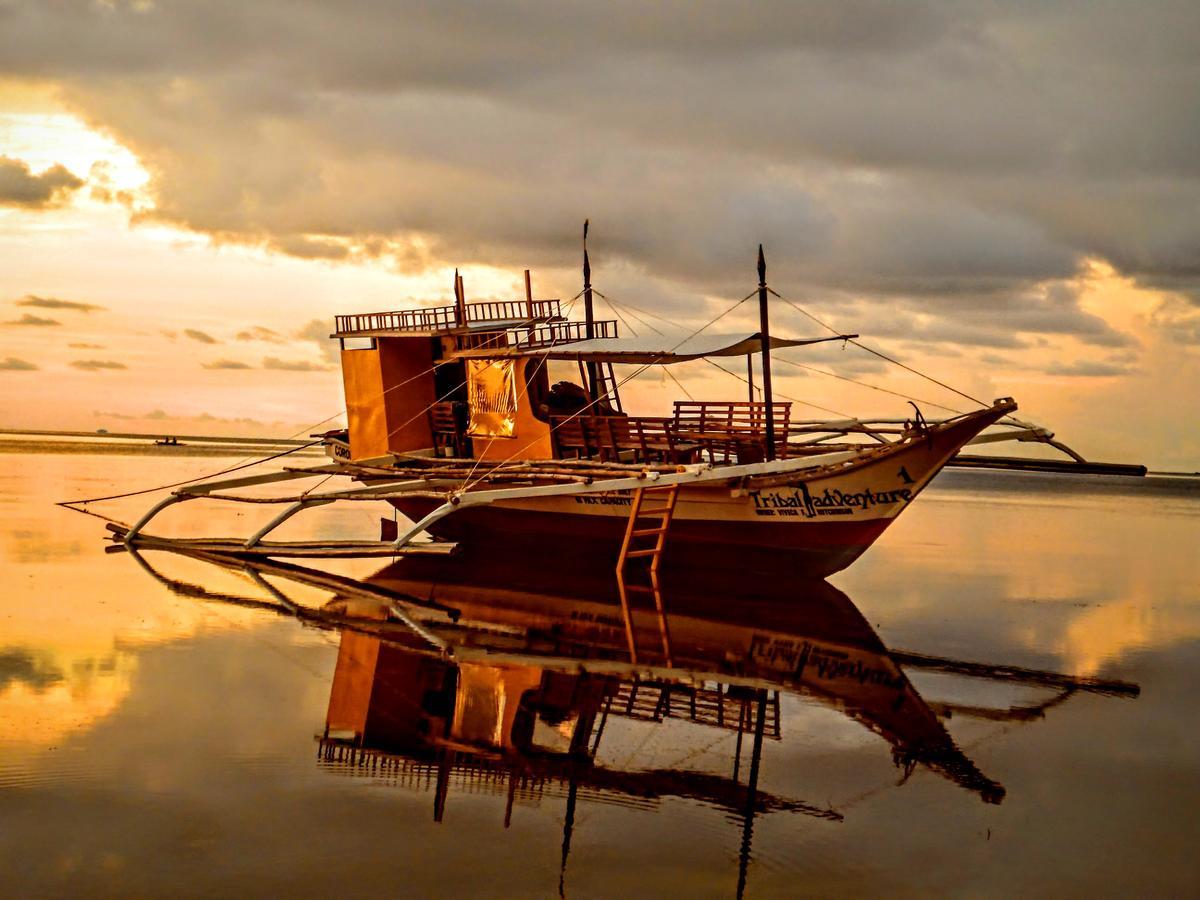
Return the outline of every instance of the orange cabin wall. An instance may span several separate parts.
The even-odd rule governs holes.
[[[526,367],[539,365],[539,360],[518,357],[515,361],[518,396],[514,436],[510,438],[496,438],[476,437],[472,438],[476,459],[499,461],[510,459],[549,459],[554,455],[549,424],[536,418],[533,413],[533,403],[526,388]]]
[[[378,339],[375,350],[342,350],[341,358],[352,459],[368,459],[388,454],[430,448],[433,442],[426,408],[436,400],[432,371],[423,377],[415,377],[430,369],[433,363],[431,341],[426,337]],[[387,390],[409,379],[414,379],[399,389]]]
[[[333,678],[327,715],[326,726],[329,731],[349,731],[361,737],[366,731],[376,667],[379,655],[380,641],[375,638],[348,631],[343,631]]]

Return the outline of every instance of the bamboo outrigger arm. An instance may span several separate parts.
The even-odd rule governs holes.
[[[369,500],[403,496],[425,496],[444,501],[391,543],[380,543],[379,549],[402,550],[434,523],[459,510],[509,499],[629,491],[652,484],[663,486],[715,481],[726,482],[754,476],[779,475],[839,463],[854,457],[854,452],[840,451],[805,457],[717,467],[709,463],[681,465],[668,472],[648,467],[636,470],[624,466],[612,472],[613,478],[592,474],[572,481],[538,485],[527,484],[480,490],[465,490],[467,479],[438,478],[435,470],[429,473],[433,477],[390,480],[364,487],[305,493],[289,497],[242,497],[225,490],[333,474],[354,475],[354,468],[322,466],[196,484],[180,489],[155,504],[120,537],[127,547],[133,546],[148,523],[169,506],[189,500],[207,498],[248,503],[287,503],[285,508],[240,545],[242,550],[277,550],[282,545],[261,545],[269,533],[303,510],[343,500]],[[493,473],[483,473],[478,482],[486,482]]]

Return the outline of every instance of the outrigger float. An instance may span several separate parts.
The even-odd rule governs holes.
[[[391,556],[449,552],[460,542],[524,543],[553,554],[555,546],[586,546],[615,558],[618,572],[639,557],[655,571],[666,546],[673,559],[747,567],[785,563],[798,575],[824,577],[845,568],[861,555],[964,446],[1003,440],[1055,442],[1048,430],[1012,417],[1018,406],[1010,397],[943,420],[926,420],[914,403],[914,415],[905,420],[796,420],[790,403],[773,398],[772,354],[781,350],[856,339],[854,333],[795,339],[770,334],[765,258],[759,248],[758,288],[736,306],[758,295],[759,331],[710,335],[709,325],[683,337],[623,337],[616,321],[594,318],[590,263],[584,245],[583,321],[568,319],[571,303],[534,299],[527,271],[525,300],[467,303],[461,277],[455,275],[455,304],[445,307],[338,316],[332,338],[340,342],[348,429],[314,436],[324,445],[330,463],[187,485],[174,491],[130,527],[111,526],[127,547],[149,540],[143,529],[166,506],[199,498],[282,505],[282,510],[249,538],[185,542],[191,547],[248,556],[305,557]],[[650,369],[721,358],[747,359],[748,400],[675,401],[668,416],[632,415],[623,410],[619,387]],[[268,542],[273,529],[303,510],[336,502],[385,500],[411,521],[381,541]],[[248,495],[240,489],[331,476],[346,477],[356,485],[266,497]],[[551,381],[548,369],[565,363],[579,379]],[[761,400],[755,389],[754,357],[761,358]]]

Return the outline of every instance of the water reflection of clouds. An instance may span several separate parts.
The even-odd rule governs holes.
[[[63,561],[78,557],[84,552],[80,539],[64,539],[56,537],[49,531],[28,529],[16,529],[9,532],[7,542],[7,556],[14,564],[37,564]]]
[[[839,580],[887,644],[979,659],[1117,675],[1144,684],[1137,702],[1082,696],[1028,722],[999,722],[956,714],[943,723],[970,760],[1009,789],[1004,804],[985,804],[924,767],[903,783],[885,740],[833,706],[784,694],[784,740],[765,742],[762,789],[837,809],[845,823],[776,814],[756,821],[749,894],[769,896],[804,888],[810,894],[1038,893],[1052,880],[1077,892],[1184,894],[1195,879],[1188,822],[1198,805],[1195,749],[1200,743],[1192,693],[1199,677],[1194,556],[1181,552],[1196,536],[1196,516],[1163,526],[1148,506],[1121,511],[1038,504],[1038,499],[941,503],[936,487]],[[256,892],[390,892],[401,881],[416,894],[553,894],[560,862],[564,796],[520,797],[511,831],[503,830],[504,792],[452,793],[442,825],[432,822],[433,784],[405,791],[381,777],[337,778],[314,762],[313,740],[327,714],[336,653],[328,637],[251,610],[170,595],[122,556],[101,558],[97,523],[28,504],[15,528],[81,544],[82,553],[7,566],[0,673],[0,778],[7,788],[0,866],[59,893],[170,893],[185,883],[202,893],[252,885]],[[622,805],[582,798],[566,886],[578,893],[732,895],[736,818],[690,798]],[[679,728],[669,736],[644,721],[611,721],[602,763],[641,770],[667,765],[690,771],[726,763],[735,737]],[[960,704],[1031,705],[1050,695],[1039,690],[942,689],[943,675],[913,678],[922,696]],[[164,570],[215,591],[248,592],[249,582],[195,563],[161,560]]]

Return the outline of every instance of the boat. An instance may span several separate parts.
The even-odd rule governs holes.
[[[759,246],[757,289],[690,334],[625,336],[617,321],[596,318],[585,229],[582,292],[572,301],[534,299],[528,270],[524,300],[467,302],[462,276],[454,274],[454,305],[337,316],[331,338],[339,342],[348,427],[314,436],[330,457],[327,465],[183,485],[120,535],[128,545],[145,537],[144,526],[167,505],[200,497],[280,503],[285,508],[248,539],[209,547],[239,546],[244,554],[349,556],[447,552],[461,545],[497,542],[545,555],[583,546],[621,570],[639,558],[655,568],[664,557],[704,566],[738,565],[747,571],[784,563],[796,576],[826,577],[847,567],[871,545],[963,447],[973,443],[1010,440],[1055,442],[1050,431],[1012,417],[1018,406],[1010,397],[941,419],[929,419],[914,402],[911,416],[895,420],[796,419],[791,401],[774,397],[771,376],[773,355],[781,350],[857,340],[857,333],[788,338],[772,333],[765,256]],[[747,397],[717,401],[675,400],[665,415],[644,415],[625,410],[619,389],[636,376],[690,361],[746,360]],[[379,541],[292,544],[264,540],[271,531],[301,510],[341,500],[386,500],[408,521]],[[757,296],[759,327],[755,332],[714,333],[711,326]],[[239,495],[240,488],[320,477],[320,487],[268,499]],[[348,487],[324,487],[332,475],[357,483]],[[569,378],[550,379],[549,369],[565,365]],[[583,319],[569,318],[581,298]],[[755,384],[754,360],[760,360],[760,384]]]
[[[168,436],[154,441],[155,445],[158,446],[182,446],[177,437]]]

